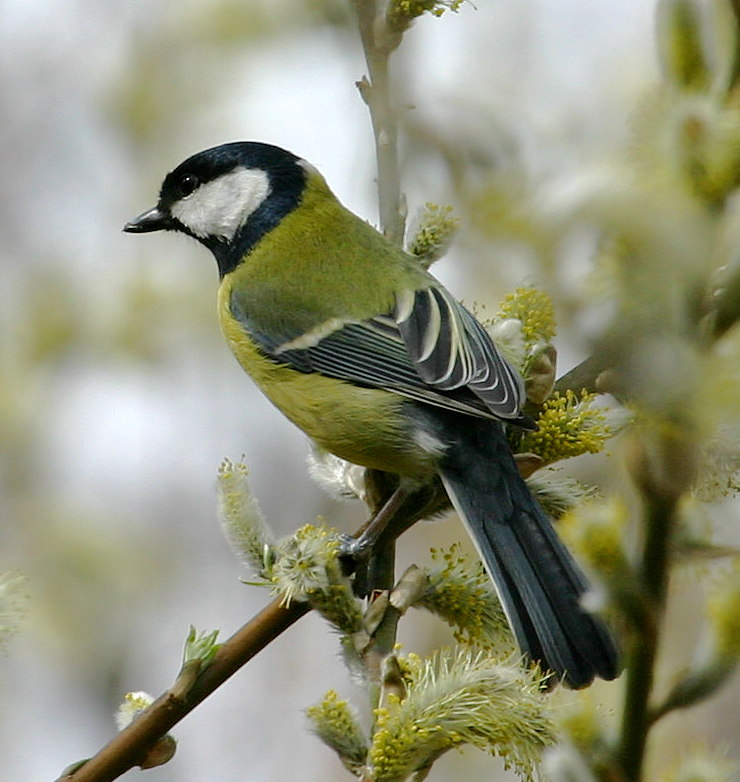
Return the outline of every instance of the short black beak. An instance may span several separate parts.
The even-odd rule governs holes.
[[[123,231],[134,233],[143,233],[169,229],[173,227],[171,218],[163,212],[156,206],[133,219],[125,224]]]

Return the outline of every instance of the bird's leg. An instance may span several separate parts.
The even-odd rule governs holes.
[[[380,509],[354,536],[344,541],[340,551],[340,557],[356,560],[369,556],[375,544],[403,504],[410,492],[405,486],[399,485]]]
[[[379,539],[388,528],[408,496],[408,490],[398,486],[365,525],[352,537],[344,538],[339,554],[344,561],[346,572],[355,572],[354,591],[360,597],[366,597],[377,590],[388,589],[393,585],[395,566],[395,536],[388,540],[378,549],[376,545]]]
[[[344,567],[348,574],[354,572],[354,589],[357,596],[364,597],[377,590],[391,589],[394,583],[395,540],[419,519],[435,517],[449,508],[449,500],[439,479],[423,484],[416,484],[402,480],[396,475],[377,470],[368,469],[365,474],[366,500],[373,514],[368,522],[353,536],[344,538],[339,555],[344,559]]]

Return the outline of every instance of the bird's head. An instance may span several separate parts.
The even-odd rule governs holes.
[[[194,237],[212,251],[217,260],[221,276],[231,271],[257,242],[299,204],[308,178],[308,164],[293,154],[276,146],[254,142],[233,142],[199,152],[183,162],[164,178],[157,205],[127,223],[123,231],[138,233],[166,230],[178,231]]]

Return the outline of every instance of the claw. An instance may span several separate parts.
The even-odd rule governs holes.
[[[344,559],[350,559],[354,561],[364,558],[369,555],[371,547],[360,537],[359,538],[348,534],[341,534],[339,537],[339,542],[338,557]]]

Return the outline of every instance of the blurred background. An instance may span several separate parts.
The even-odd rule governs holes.
[[[174,680],[189,624],[228,635],[268,602],[267,592],[239,583],[246,576],[218,529],[214,483],[220,460],[245,455],[256,497],[279,535],[323,515],[330,524],[352,531],[363,519],[363,507],[329,499],[306,473],[307,442],[255,390],[223,344],[215,317],[216,267],[202,246],[173,235],[132,236],[121,233],[122,223],[154,204],[163,174],[195,151],[234,139],[264,140],[288,148],[316,164],[344,204],[375,224],[374,154],[369,118],[354,84],[366,71],[349,4],[338,0],[108,0],[4,0],[0,5],[0,139],[3,161],[0,189],[0,571],[22,571],[29,599],[22,624],[0,659],[0,777],[9,780],[53,780],[67,764],[94,753],[115,731],[111,717],[126,691],[160,692]],[[488,186],[558,202],[582,171],[623,153],[634,107],[657,78],[652,2],[589,0],[464,3],[459,13],[418,19],[393,59],[398,105],[402,105],[404,184],[411,216],[427,201],[457,205],[464,227],[452,252],[435,267],[436,274],[461,298],[495,307],[506,292],[523,283],[540,282],[560,294],[560,372],[583,358],[591,319],[582,284],[592,246],[589,236],[575,231],[546,259],[514,233],[479,231],[460,194]],[[310,615],[278,640],[176,728],[179,750],[171,764],[147,773],[153,781],[349,779],[334,756],[307,731],[303,710],[332,686],[343,696],[357,694],[339,659],[336,639],[320,620]],[[400,545],[401,564],[428,559],[428,549],[465,537],[457,520],[411,530]],[[508,778],[498,762],[472,750],[440,760],[430,778]],[[697,721],[729,743],[737,732],[738,712],[728,694],[698,712]],[[424,652],[447,636],[432,619],[412,617],[400,635],[408,650]],[[579,467],[598,480],[615,466],[597,458]],[[678,745],[696,734],[696,721],[669,727]],[[593,696],[614,704],[616,688],[602,687]]]

